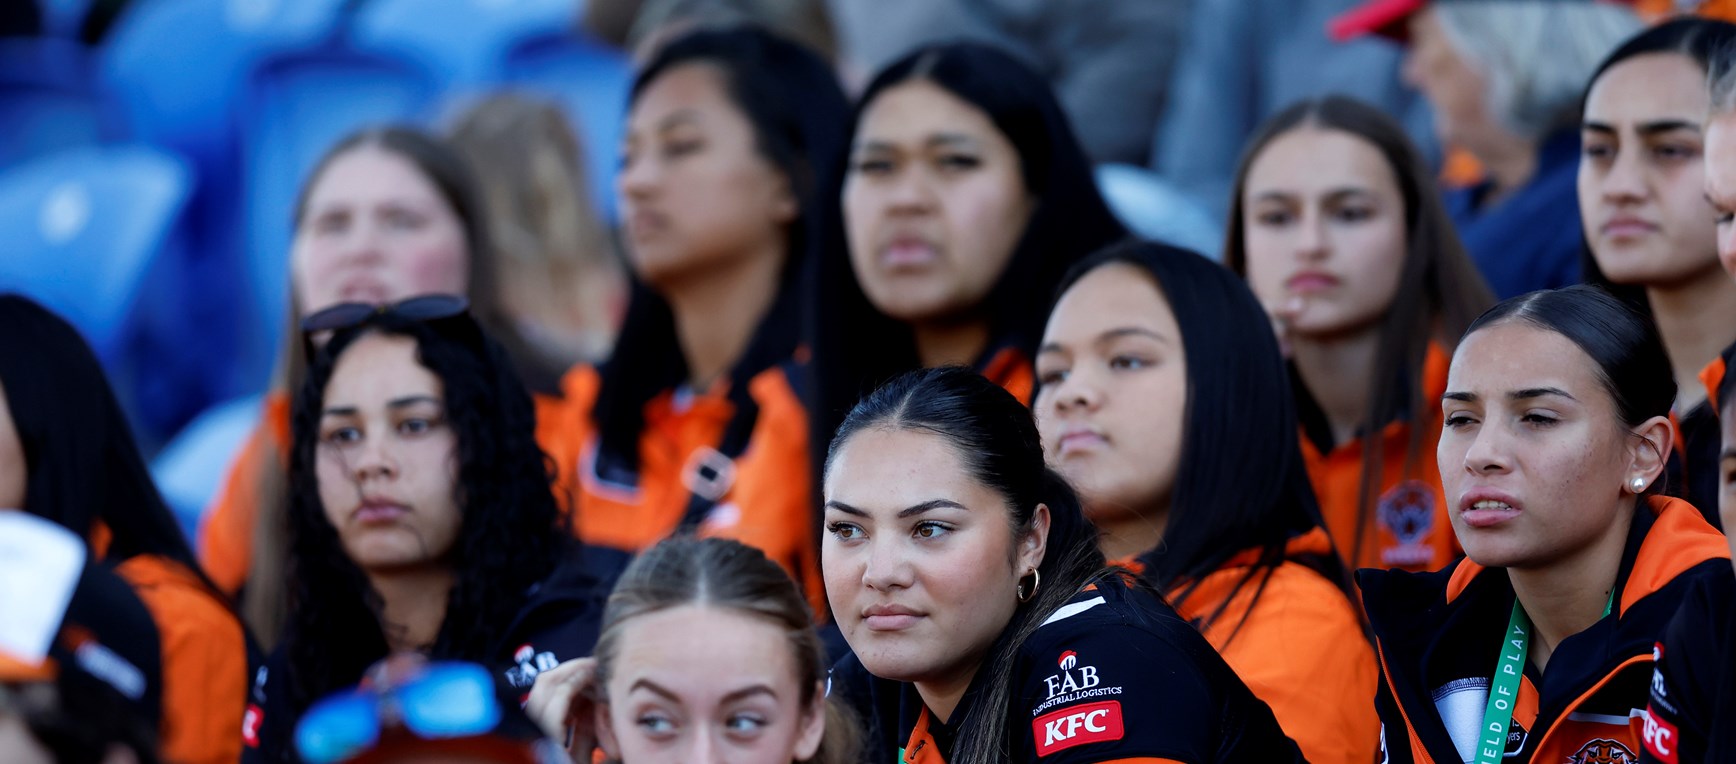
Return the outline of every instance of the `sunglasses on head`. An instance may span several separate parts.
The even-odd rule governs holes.
[[[483,666],[467,663],[441,662],[429,664],[410,680],[385,688],[361,687],[324,698],[309,708],[295,728],[295,744],[305,764],[335,764],[377,746],[384,728],[399,726],[425,741],[481,736],[494,730],[501,721],[503,712],[498,700],[492,675]]]
[[[468,309],[468,301],[461,296],[446,294],[430,294],[408,298],[396,303],[380,305],[357,302],[334,305],[313,313],[302,320],[301,327],[305,335],[351,328],[362,324],[376,317],[390,315],[417,322],[427,322],[460,315]]]

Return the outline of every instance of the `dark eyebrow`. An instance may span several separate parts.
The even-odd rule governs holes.
[[[964,510],[968,508],[956,502],[946,499],[932,499],[898,511],[897,517],[901,519],[920,514],[936,509],[945,508],[954,508]],[[825,508],[834,509],[857,517],[869,517],[869,512],[838,501],[828,501]]]
[[[646,689],[671,701],[679,702],[679,697],[673,692],[655,683],[648,679],[640,678],[629,687],[629,693],[635,690],[642,688]]]
[[[927,145],[935,146],[965,144],[966,145],[974,145],[976,142],[975,138],[969,135],[960,133],[939,133],[928,138],[925,142]]]
[[[1543,387],[1541,388],[1530,388],[1513,391],[1508,394],[1507,399],[1517,401],[1552,395],[1563,397],[1572,400],[1576,400],[1572,395],[1560,389],[1551,387]]]
[[[353,416],[357,414],[357,407],[331,407],[324,409],[323,416]]]
[[[1141,327],[1128,326],[1110,329],[1103,332],[1097,337],[1097,342],[1102,342],[1127,336],[1144,336],[1165,344],[1173,344],[1171,339],[1152,330]],[[1064,352],[1064,348],[1059,343],[1049,342],[1038,347],[1037,355],[1055,352]]]
[[[1664,119],[1640,124],[1636,131],[1642,135],[1648,136],[1680,130],[1690,130],[1696,133],[1701,132],[1701,127],[1696,123],[1685,120],[1675,119]]]
[[[700,121],[698,113],[691,109],[683,109],[670,114],[659,121],[657,127],[659,131],[667,130],[685,124],[696,124]]]
[[[1352,186],[1332,189],[1325,194],[1325,197],[1332,200],[1337,200],[1351,196],[1371,196],[1375,193],[1370,189]]]
[[[760,694],[764,694],[776,699],[777,695],[771,687],[763,684],[757,684],[752,686],[746,687],[729,693],[722,697],[722,701],[726,703],[735,701]]]
[[[1581,130],[1585,131],[1610,134],[1614,134],[1617,132],[1614,126],[1605,123],[1586,121],[1581,124]]]
[[[1442,395],[1442,399],[1470,403],[1478,402],[1479,398],[1476,394],[1467,392],[1447,392]]]
[[[430,403],[438,406],[441,402],[436,398],[429,395],[412,395],[394,399],[387,403],[387,407],[393,409],[405,408],[420,403]]]

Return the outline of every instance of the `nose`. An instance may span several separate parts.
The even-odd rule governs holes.
[[[887,200],[888,211],[893,214],[908,215],[922,214],[932,210],[935,204],[935,196],[931,181],[924,172],[914,168],[905,167],[895,171],[892,178],[886,180],[889,185]]]
[[[1612,202],[1632,202],[1644,198],[1647,190],[1637,151],[1622,151],[1618,149],[1612,163],[1601,184],[1603,199]]]
[[[715,737],[724,734],[724,730],[707,723],[698,728],[690,738],[686,753],[681,760],[695,764],[724,764],[724,747],[716,742]]]
[[[865,552],[866,560],[862,575],[864,585],[874,590],[884,592],[909,587],[912,583],[911,569],[896,539],[882,539],[868,541],[868,548]]]
[[[1303,214],[1296,229],[1296,255],[1299,260],[1305,262],[1316,262],[1326,259],[1330,251],[1329,240],[1325,227],[1325,216],[1316,211],[1308,211]]]
[[[1075,368],[1067,373],[1056,385],[1054,399],[1057,412],[1070,413],[1096,410],[1102,404],[1104,396],[1100,386],[1094,378],[1089,369]]]
[[[1479,429],[1466,450],[1464,458],[1464,467],[1468,473],[1475,475],[1496,474],[1505,473],[1511,469],[1510,453],[1506,443],[1506,437],[1501,428],[1486,424]]]
[[[382,438],[364,436],[362,441],[351,452],[351,469],[357,482],[364,483],[370,480],[391,478],[397,474],[397,467],[394,457]]]
[[[647,198],[655,190],[657,181],[660,176],[660,170],[654,157],[650,156],[650,152],[642,151],[623,160],[616,179],[616,192],[620,201],[624,201]]]

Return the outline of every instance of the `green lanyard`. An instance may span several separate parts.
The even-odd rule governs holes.
[[[1496,764],[1502,760],[1506,746],[1514,708],[1528,653],[1531,622],[1516,598],[1490,691],[1475,759],[1476,764]],[[1607,617],[1613,609],[1613,588],[1602,616]]]

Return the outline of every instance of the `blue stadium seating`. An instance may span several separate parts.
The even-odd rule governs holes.
[[[441,88],[460,94],[493,84],[499,79],[501,63],[507,51],[525,39],[565,30],[576,25],[578,4],[573,0],[369,0],[357,10],[350,38],[358,49],[401,55],[424,66],[434,73]]]
[[[98,144],[112,133],[104,121],[102,105],[93,81],[91,54],[83,45],[71,40],[51,38],[0,38],[0,169],[64,149]]]

